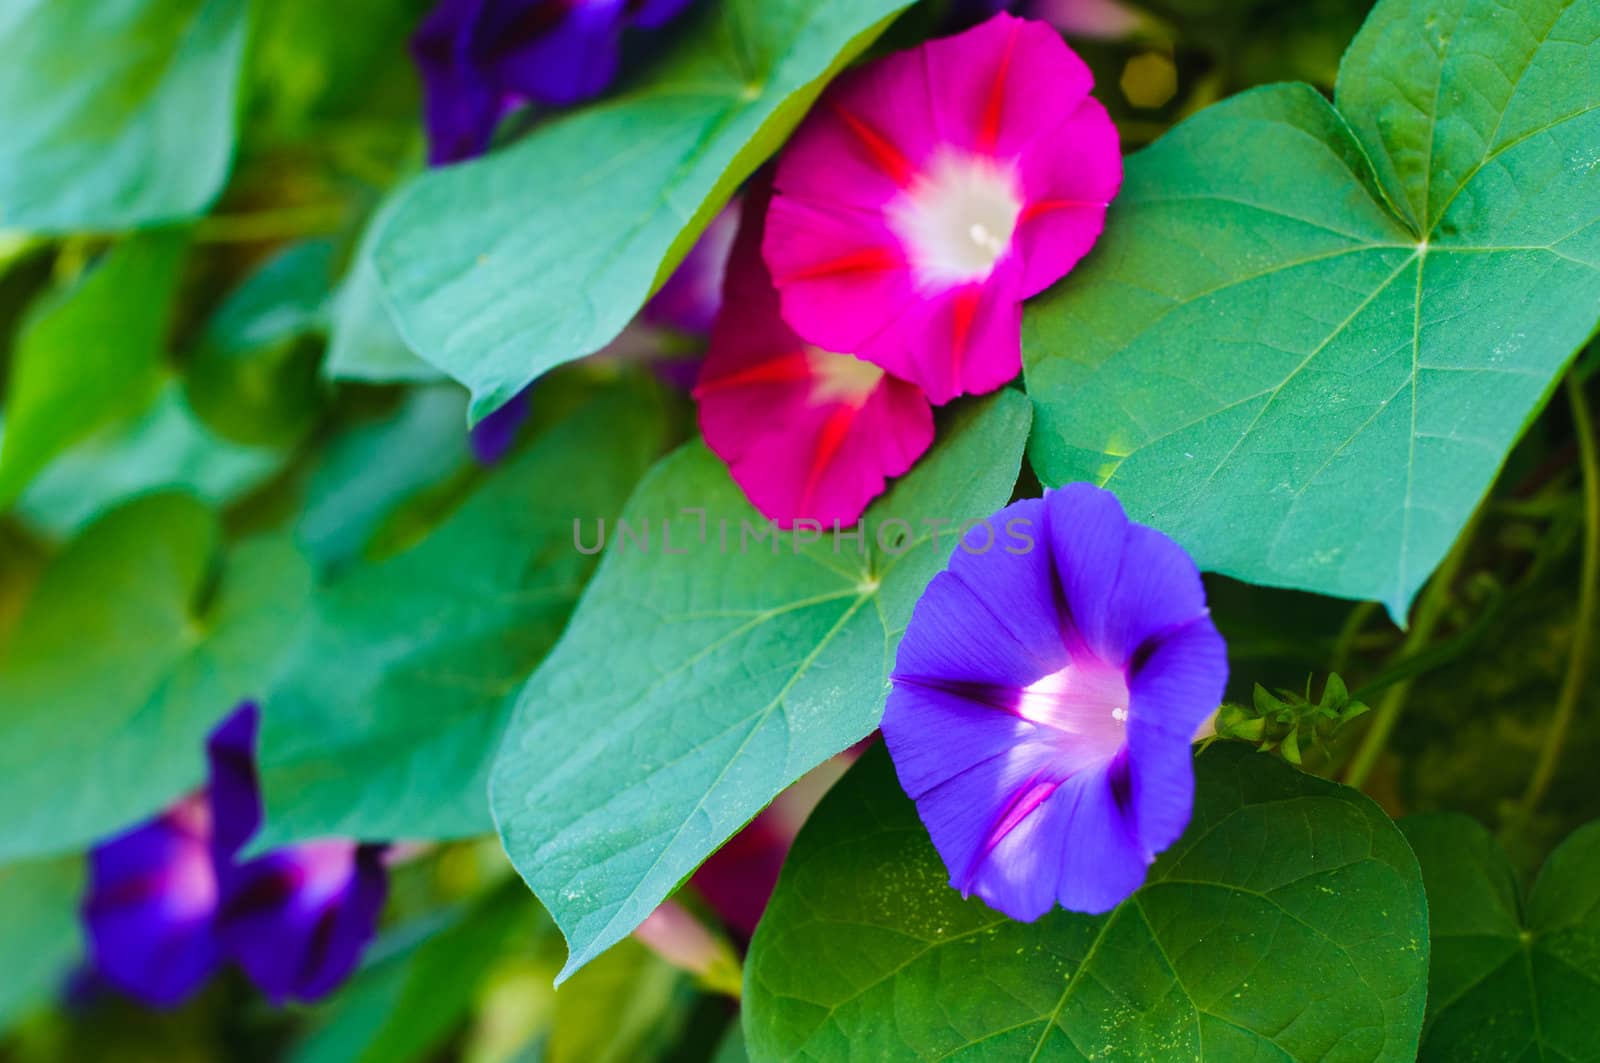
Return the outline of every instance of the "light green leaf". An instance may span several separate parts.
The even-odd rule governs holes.
[[[50,298],[33,313],[18,339],[10,375],[4,437],[0,444],[0,508],[7,507],[57,454],[111,420],[141,409],[158,389],[172,299],[184,250],[184,241],[171,233],[130,239],[115,248],[75,287]]]
[[[1326,1063],[1413,1061],[1423,1016],[1428,960],[1427,913],[1418,864],[1400,833],[1377,806],[1357,792],[1303,773],[1237,743],[1217,743],[1198,758],[1195,814],[1185,835],[1154,863],[1145,887],[1106,916],[1089,916],[1057,909],[1033,924],[1017,923],[956,892],[882,746],[869,751],[824,800],[800,833],[752,946],[746,969],[744,1023],[751,1059],[972,1060],[1320,1060]]]
[[[1508,857],[1486,830],[1470,817],[1450,813],[1410,817],[1400,823],[1422,866],[1428,898],[1433,946],[1427,1021],[1419,1060],[1428,1061],[1523,1059],[1599,1060],[1592,1017],[1600,1006],[1600,984],[1594,976],[1600,953],[1600,822],[1579,829],[1552,854],[1524,902]]]
[[[259,767],[268,816],[256,849],[321,835],[416,839],[466,836],[491,830],[485,793],[490,763],[519,688],[555,641],[595,562],[573,548],[573,518],[612,517],[660,449],[664,428],[655,391],[620,387],[555,426],[493,473],[485,484],[418,546],[385,562],[351,569],[316,594],[313,620],[289,652],[279,680],[266,697]]]
[[[62,990],[72,967],[82,953],[79,925],[79,907],[83,890],[83,862],[75,857],[0,866],[0,956],[5,958],[6,974],[0,981],[0,1036],[28,1010]]]
[[[0,226],[41,232],[100,231],[132,228],[202,214],[222,188],[231,161],[248,0],[3,0],[0,15],[0,113],[5,116],[5,135],[0,137]]]
[[[555,994],[550,1033],[541,1063],[630,1063],[667,1057],[673,1038],[683,1025],[695,993],[690,978],[631,937],[608,950]]]
[[[1029,422],[1028,403],[1009,390],[964,409],[917,468],[867,512],[860,542],[825,534],[807,543],[799,533],[756,540],[743,531],[768,527],[730,479],[723,463],[697,442],[661,461],[630,500],[623,520],[653,537],[653,553],[611,528],[611,548],[559,645],[524,688],[496,765],[491,789],[495,818],[512,861],[552,914],[571,946],[564,978],[630,932],[699,864],[788,784],[873,730],[881,716],[893,654],[914,602],[956,545],[953,530],[936,542],[924,521],[981,518],[1001,507],[1011,495]],[[584,521],[583,542],[594,545],[595,521]]]
[[[30,523],[58,537],[66,537],[107,509],[134,496],[158,489],[181,488],[212,504],[225,504],[258,486],[280,469],[289,456],[283,449],[242,446],[216,436],[189,409],[179,381],[168,380],[148,408],[129,419],[108,427],[65,452],[29,484],[17,508]]]
[[[1081,268],[1030,308],[1024,322],[1024,363],[1039,421],[1030,454],[1047,484],[1087,478],[1117,491],[1134,518],[1156,525],[1183,543],[1204,567],[1256,582],[1384,602],[1397,618],[1451,544],[1523,427],[1600,315],[1600,0],[1534,0],[1508,9],[1493,0],[1382,0],[1349,52],[1339,79],[1339,112],[1306,85],[1271,85],[1209,108],[1128,161],[1127,179],[1099,246]]]
[[[203,775],[203,740],[215,721],[262,688],[287,634],[294,629],[308,581],[304,562],[282,541],[247,542],[220,559],[216,519],[202,504],[183,494],[146,495],[97,519],[52,562],[34,591],[0,664],[0,860],[73,850],[137,821],[199,783]]]
[[[684,30],[681,47],[664,59],[660,73],[634,93],[552,122],[513,146],[473,163],[429,172],[409,185],[377,238],[376,265],[403,335],[424,358],[471,388],[475,418],[495,409],[553,366],[595,352],[616,337],[733,191],[785,139],[829,78],[872,40],[908,0],[727,0],[707,7],[700,23]]]
[[[323,369],[331,378],[379,382],[405,382],[437,380],[443,374],[421,358],[404,341],[385,302],[374,257],[378,236],[400,200],[392,194],[379,208],[364,232],[351,266],[332,304],[329,346]]]

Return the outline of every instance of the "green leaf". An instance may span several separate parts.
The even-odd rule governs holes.
[[[1453,541],[1525,424],[1600,317],[1600,88],[1600,1],[1534,0],[1509,10],[1493,0],[1382,0],[1350,50],[1339,77],[1339,112],[1303,84],[1267,86],[1207,109],[1128,161],[1126,182],[1101,243],[1082,267],[1028,310],[1024,330],[1025,367],[1039,422],[1029,453],[1047,484],[1087,478],[1117,491],[1133,517],[1173,534],[1207,568],[1259,583],[1383,601],[1397,619]]]
[[[202,214],[222,188],[231,162],[239,81],[248,13],[248,0],[5,0],[0,10],[0,113],[5,115],[5,135],[0,138],[0,225],[24,230],[58,232],[131,228]]]
[[[634,93],[553,121],[516,144],[479,161],[427,173],[408,185],[378,238],[376,264],[401,330],[415,351],[472,389],[475,418],[501,405],[551,367],[596,351],[617,336],[734,190],[786,137],[830,77],[867,45],[908,0],[725,0],[686,32],[657,75]]]
[[[564,978],[634,929],[693,869],[792,781],[872,731],[881,716],[894,650],[915,601],[956,544],[949,529],[936,545],[924,520],[984,518],[1009,500],[1029,422],[1028,403],[1009,390],[963,409],[917,468],[867,512],[860,542],[826,534],[807,544],[801,534],[748,538],[743,529],[767,530],[720,463],[700,442],[687,445],[660,463],[635,492],[623,518],[635,532],[655,530],[654,551],[611,529],[612,546],[560,643],[524,689],[496,765],[490,796],[506,851],[564,932],[570,947]],[[583,542],[593,547],[594,520],[584,521]]]
[[[1376,805],[1355,791],[1303,773],[1236,743],[1217,743],[1198,758],[1195,814],[1186,834],[1153,864],[1146,886],[1106,916],[1054,911],[1032,925],[1015,922],[956,892],[882,746],[869,751],[824,800],[796,840],[745,966],[744,1023],[751,1059],[1063,1059],[1408,1061],[1415,1058],[1427,980],[1427,913],[1418,865],[1400,833]]]
[[[1524,901],[1509,860],[1489,833],[1471,817],[1450,813],[1408,818],[1400,823],[1422,866],[1429,903],[1433,949],[1426,1028],[1419,1060],[1430,1061],[1521,1059],[1593,1060],[1597,1058],[1592,1017],[1600,1004],[1600,985],[1594,974],[1600,954],[1600,822],[1579,829],[1553,853]]]
[[[261,484],[281,468],[289,455],[282,449],[242,446],[216,436],[190,411],[180,382],[170,378],[147,409],[94,435],[68,450],[31,482],[18,503],[18,511],[31,523],[58,537],[66,537],[109,508],[134,496],[158,489],[181,488],[212,504],[227,504]]]
[[[219,560],[217,520],[202,504],[183,494],[146,495],[103,516],[76,538],[42,575],[0,663],[0,855],[7,860],[80,848],[157,810],[203,779],[203,738],[217,719],[262,688],[288,632],[292,631],[308,584],[304,562],[283,542],[245,543]]]
[[[234,290],[208,322],[190,362],[186,379],[189,404],[213,429],[227,438],[248,445],[283,444],[304,434],[322,399],[318,372],[320,352],[312,337],[325,327],[325,305],[330,297],[334,248],[330,242],[319,240],[293,245],[271,258]]]
[[[694,995],[689,977],[631,938],[615,945],[555,994],[550,1035],[543,1054],[543,1063],[621,1063],[664,1058],[683,1022]]]
[[[404,341],[385,302],[374,256],[379,234],[400,200],[392,194],[379,208],[362,235],[351,266],[332,304],[329,346],[323,370],[332,378],[378,382],[409,382],[440,379],[440,371],[419,357]]]
[[[436,927],[368,965],[334,998],[327,1020],[294,1052],[293,1063],[406,1063],[433,1057],[469,1012],[493,966],[514,949],[525,950],[538,929],[549,926],[527,892],[514,882],[491,890],[466,907],[448,914]],[[402,927],[395,934],[405,934],[412,928]],[[381,941],[374,951],[382,950],[387,942]]]
[[[172,300],[184,251],[184,241],[171,233],[131,239],[115,247],[76,287],[49,299],[33,313],[17,342],[9,382],[4,439],[0,443],[0,508],[6,508],[55,456],[102,425],[141,408],[158,388]]]
[[[45,1001],[62,988],[73,964],[81,953],[78,909],[83,889],[83,862],[77,857],[15,864],[0,869],[0,956],[6,957],[6,977],[0,980],[0,1036],[29,1009]]]
[[[497,470],[451,517],[416,547],[385,562],[352,568],[316,594],[312,621],[290,651],[278,681],[266,697],[259,769],[269,816],[255,848],[325,835],[412,839],[466,836],[491,830],[485,793],[490,765],[517,692],[556,639],[595,562],[572,547],[573,518],[613,517],[659,450],[664,429],[655,390],[619,388],[556,425]]]
[[[333,439],[307,485],[306,497],[296,529],[297,542],[322,567],[334,567],[358,557],[387,517],[409,496],[426,487],[439,483],[471,461],[466,426],[466,394],[454,383],[408,390],[401,406],[388,419],[355,427]]]

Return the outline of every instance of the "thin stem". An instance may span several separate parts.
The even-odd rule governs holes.
[[[201,220],[196,227],[195,238],[198,242],[218,244],[267,242],[331,234],[340,230],[349,216],[348,205],[340,203],[285,208],[251,213],[227,215],[212,215]]]
[[[1348,616],[1336,641],[1330,671],[1341,674],[1347,670],[1356,643],[1368,620],[1379,609],[1379,603],[1372,601],[1363,601],[1354,606]]]
[[[1396,656],[1404,659],[1418,654],[1430,641],[1450,602],[1453,589],[1484,508],[1480,506],[1469,520],[1449,553],[1439,567],[1419,600],[1414,621]],[[1358,789],[1364,785],[1382,754],[1408,698],[1412,683],[1412,678],[1406,678],[1389,687],[1374,712],[1372,720],[1346,772],[1344,782]]]
[[[1569,374],[1565,382],[1576,430],[1584,490],[1585,518],[1579,599],[1565,677],[1553,717],[1520,809],[1520,822],[1525,823],[1530,820],[1553,779],[1584,683],[1595,616],[1597,585],[1600,580],[1600,461],[1591,417],[1580,381],[1575,374]]]

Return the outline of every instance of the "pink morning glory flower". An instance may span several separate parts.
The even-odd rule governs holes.
[[[801,520],[854,525],[870,500],[885,490],[886,479],[906,472],[933,440],[933,423],[929,403],[917,388],[860,359],[807,344],[785,324],[760,252],[761,224],[767,196],[755,190],[747,195],[744,219],[728,264],[723,309],[712,331],[708,352],[695,391],[705,443],[728,464],[734,479],[759,511],[785,528]]]
[[[919,600],[900,647],[882,729],[902,785],[914,801],[957,889],[1016,919],[1032,921],[1056,906],[1097,914],[1115,907],[1143,883],[1149,863],[1184,832],[1193,807],[1193,737],[1221,701],[1227,676],[1226,648],[1209,617],[1199,573],[1187,552],[1162,533],[1128,520],[1113,494],[1086,484],[1076,484],[1006,507],[988,521],[991,529],[975,528]]]
[[[999,14],[969,31],[884,58],[840,78],[824,95],[780,157],[763,251],[781,296],[783,317],[803,339],[823,349],[847,351],[921,387],[935,404],[1001,387],[1020,371],[1020,302],[1062,278],[1088,251],[1102,230],[1107,206],[1121,185],[1122,166],[1116,129],[1102,106],[1089,95],[1093,75],[1050,25]]]

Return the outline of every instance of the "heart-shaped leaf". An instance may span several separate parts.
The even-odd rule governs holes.
[[[127,229],[202,214],[223,186],[231,162],[249,3],[243,0],[7,0],[0,15],[0,114],[5,116],[4,135],[0,135],[0,226],[42,232]]]
[[[1433,948],[1426,1027],[1419,1059],[1433,1063],[1470,1059],[1528,1059],[1591,1060],[1597,1058],[1593,1016],[1600,1007],[1600,984],[1595,973],[1600,953],[1600,822],[1577,830],[1551,856],[1525,900],[1509,860],[1490,834],[1474,819],[1454,813],[1411,817],[1400,823],[1421,864],[1427,890]]]
[[[1029,453],[1046,483],[1089,478],[1116,491],[1134,517],[1170,532],[1206,567],[1255,582],[1383,601],[1398,618],[1447,549],[1560,371],[1600,317],[1600,0],[1541,0],[1507,7],[1494,0],[1382,0],[1352,46],[1340,73],[1336,110],[1306,85],[1275,85],[1208,108],[1132,159],[1104,238],[1087,263],[1025,315],[1025,367],[1039,422]]]
[[[663,60],[663,69],[636,92],[552,122],[513,146],[476,162],[425,174],[403,193],[378,238],[376,264],[401,330],[415,351],[472,389],[475,418],[501,405],[549,368],[598,350],[615,338],[742,180],[783,141],[832,74],[863,49],[909,0],[722,0],[682,34],[683,45]]]
[[[857,539],[826,532],[778,534],[749,506],[719,460],[696,442],[660,462],[630,500],[622,524],[610,530],[612,544],[562,640],[524,689],[495,768],[491,800],[507,853],[568,937],[567,976],[634,929],[701,862],[793,780],[874,730],[881,715],[894,652],[915,600],[955,546],[953,525],[936,541],[927,521],[955,522],[985,517],[1009,500],[1030,418],[1026,400],[1010,390],[963,411],[933,451],[867,514]],[[592,548],[596,524],[583,521],[583,543]]]
[[[799,835],[751,948],[746,968],[744,1022],[751,1060],[956,1059],[993,1061],[1059,1059],[1413,1061],[1423,1018],[1427,973],[1427,913],[1418,864],[1398,830],[1368,798],[1234,743],[1221,742],[1198,758],[1196,806],[1188,832],[1154,863],[1145,887],[1109,914],[1096,917],[1058,910],[1031,924],[1014,922],[950,888],[946,871],[882,747],[870,751],[826,797]]]
[[[0,860],[73,850],[136,822],[200,783],[204,773],[204,740],[211,726],[239,702],[260,693],[297,618],[310,582],[305,564],[288,544],[277,539],[246,543],[219,558],[217,519],[200,503],[181,493],[141,496],[98,519],[55,558],[35,588],[11,640],[0,655]]]

